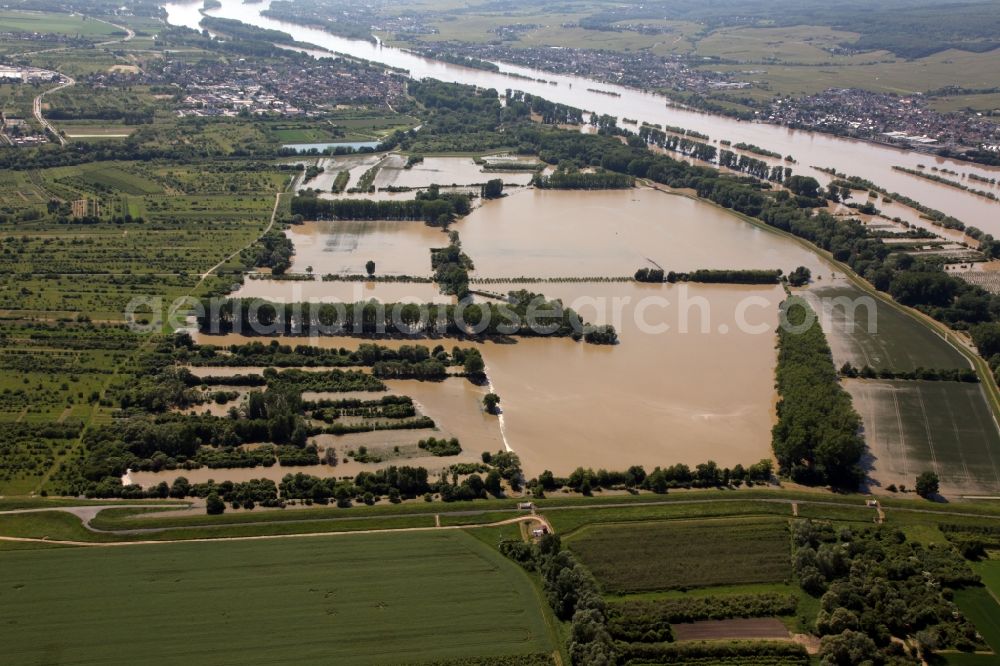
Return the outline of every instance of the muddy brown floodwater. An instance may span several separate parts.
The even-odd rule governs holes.
[[[520,456],[529,477],[548,469],[560,475],[580,466],[618,468],[634,464],[648,465],[695,464],[711,459],[722,465],[748,464],[770,455],[770,429],[774,421],[775,326],[783,292],[778,286],[686,285],[657,285],[602,283],[554,283],[539,285],[546,294],[576,308],[587,322],[615,324],[622,341],[618,346],[596,346],[561,338],[530,338],[510,344],[480,343],[493,388],[501,397],[507,442]],[[472,408],[471,394],[479,395],[479,389],[447,381],[441,384],[404,381],[391,383],[393,390],[413,396],[446,429],[468,439],[472,450],[499,449],[499,423],[493,435],[486,435],[493,421]],[[285,343],[356,348],[363,340],[340,337],[278,338]],[[229,344],[247,342],[247,337],[228,336],[197,336],[200,343]],[[388,340],[382,344],[396,346],[413,341]],[[448,349],[457,342],[446,340],[442,342]]]
[[[295,246],[290,273],[305,273],[307,267],[312,267],[314,274],[364,274],[366,262],[371,259],[375,262],[377,275],[404,275],[429,277],[432,273],[429,249],[448,245],[448,236],[439,228],[431,227],[419,221],[334,221],[330,222],[308,222],[290,227],[286,233]]]
[[[798,244],[747,223],[728,212],[701,201],[648,188],[587,192],[524,190],[485,204],[452,226],[460,235],[464,250],[474,260],[477,277],[605,277],[630,276],[640,267],[662,266],[665,270],[688,271],[703,268],[783,269],[787,273],[799,265],[809,266],[814,272],[824,270],[821,260]]]

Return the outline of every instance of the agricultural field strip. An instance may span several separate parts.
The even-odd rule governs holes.
[[[295,521],[326,522],[363,520],[373,518],[433,517],[443,512],[423,512],[350,516],[335,518],[310,518],[307,511],[301,511],[302,516],[285,521],[262,521],[227,523],[217,522],[206,525],[178,526],[115,530],[94,529],[87,521],[83,521],[84,527],[95,534],[118,535],[126,536],[167,532],[175,530],[206,528],[261,526]],[[730,499],[674,500],[670,501],[621,503],[606,504],[601,503],[567,506],[539,507],[540,512],[571,510],[586,510],[681,505],[716,504],[748,501],[748,499]],[[1000,520],[1000,516],[981,513],[936,510],[901,507],[882,507],[890,512],[896,511],[929,515],[950,516]],[[749,501],[773,504],[792,504],[836,507],[855,506],[844,502],[837,502],[783,498],[754,498]],[[0,511],[0,515],[9,515],[66,511],[73,513],[81,507],[46,507]],[[522,511],[515,508],[492,508],[490,509],[452,511],[444,512],[451,516],[473,516],[491,513],[516,513]],[[337,532],[321,532],[247,537],[224,537],[234,539],[251,538],[255,539],[332,534]],[[543,520],[543,516],[523,515],[493,525],[514,523],[523,520]],[[0,536],[0,540],[39,541],[33,538]],[[124,542],[108,542],[104,544],[165,543],[170,541],[156,541],[150,542],[128,541]],[[103,509],[121,509],[121,504],[96,507],[86,507],[88,513],[95,508]],[[460,525],[438,528],[404,528],[409,529],[450,529],[464,527]],[[103,545],[89,542],[73,542],[82,545]],[[491,526],[479,524],[475,527]]]

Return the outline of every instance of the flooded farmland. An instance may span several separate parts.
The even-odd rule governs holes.
[[[325,281],[318,279],[310,281],[291,281],[260,279],[248,279],[240,289],[232,294],[236,298],[262,298],[277,302],[339,302],[352,303],[374,299],[381,302],[449,303],[454,301],[454,297],[440,294],[438,287],[432,283],[353,281]]]
[[[618,468],[624,464],[667,465],[682,462],[694,465],[712,458],[721,465],[746,464],[770,456],[770,430],[774,420],[774,350],[778,305],[785,295],[779,286],[686,285],[657,285],[601,283],[553,283],[535,286],[549,297],[562,299],[592,323],[615,323],[622,343],[614,346],[590,345],[568,339],[528,338],[510,344],[480,343],[493,389],[501,397],[507,443],[520,456],[529,477],[549,469],[560,475],[580,466]],[[467,401],[479,389],[447,381],[442,384],[393,381],[392,388],[411,396],[434,416],[443,430],[462,434],[469,442],[499,444],[499,434],[482,425],[485,415],[467,408],[448,410]],[[282,338],[283,343],[355,348],[363,341],[356,338]],[[199,343],[232,344],[248,340],[237,336],[199,336]],[[388,340],[384,343],[394,347],[413,341]],[[497,290],[521,286],[490,285]],[[441,341],[449,348],[455,341]]]
[[[506,184],[528,185],[533,175],[529,172],[487,172],[470,157],[426,157],[420,162],[406,168],[406,158],[400,155],[391,155],[385,160],[373,185],[378,189],[389,187],[423,188],[435,184],[442,186],[459,186],[483,183],[491,179],[499,178]]]
[[[308,222],[290,227],[286,232],[295,247],[290,273],[305,273],[310,266],[315,275],[336,274],[360,275],[365,273],[365,263],[370,260],[375,261],[377,275],[396,276],[403,275],[428,277],[432,274],[429,249],[448,245],[448,237],[441,229],[416,221],[332,221],[328,222]]]
[[[460,234],[464,250],[474,260],[478,277],[606,277],[631,276],[640,267],[662,266],[665,270],[686,271],[701,269],[783,269],[786,273],[803,264],[816,273],[828,272],[821,259],[795,242],[749,224],[728,212],[704,202],[647,188],[592,192],[523,190],[482,206],[452,226]]]

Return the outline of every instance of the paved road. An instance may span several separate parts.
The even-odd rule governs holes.
[[[68,141],[43,117],[41,105],[44,96],[59,90],[75,85],[76,80],[66,74],[61,74],[64,80],[60,85],[42,92],[34,98],[33,107],[33,115],[41,126],[49,131],[59,142],[64,147]],[[115,24],[99,19],[92,19],[112,26],[126,32],[126,37],[96,44],[95,47],[107,46],[113,44],[128,42],[135,37],[135,32],[128,27]],[[64,50],[70,47],[62,47],[55,49],[49,49],[33,53]]]

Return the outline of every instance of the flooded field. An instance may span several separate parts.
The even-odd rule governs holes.
[[[440,228],[432,227],[418,221],[329,221],[325,222],[308,222],[290,227],[286,232],[295,247],[290,273],[305,273],[310,266],[317,276],[328,274],[364,275],[366,261],[375,261],[377,275],[405,275],[430,277],[431,271],[430,248],[447,246],[448,237]]]
[[[614,309],[623,313],[615,324],[622,343],[612,347],[575,343],[569,340],[527,339],[511,345],[486,343],[482,348],[493,387],[502,399],[508,443],[520,456],[529,477],[547,468],[560,475],[581,466],[621,469],[636,463],[651,467],[678,463],[697,464],[711,459],[723,466],[751,463],[770,456],[770,430],[774,420],[775,329],[778,305],[784,294],[779,287],[748,287],[713,285],[622,285],[600,284],[543,284],[545,294],[574,304],[586,320],[601,323],[615,322]],[[741,332],[735,321],[742,306],[751,332]]]
[[[875,488],[885,489],[889,484],[913,486],[917,475],[925,471],[934,471],[939,475],[942,493],[1000,493],[1000,459],[995,452],[1000,450],[1000,437],[979,385],[951,382],[892,381],[878,380],[845,380],[845,386],[852,396],[855,408],[862,415],[872,466],[871,474]]]
[[[233,297],[244,298],[261,298],[278,302],[340,302],[351,303],[373,299],[381,302],[452,303],[455,297],[441,294],[438,286],[433,283],[346,281],[325,281],[318,279],[311,281],[288,281],[261,279],[254,280],[248,279],[240,289],[233,293]]]
[[[796,243],[748,224],[724,210],[699,201],[646,188],[628,190],[592,192],[525,190],[486,204],[452,226],[460,233],[465,252],[473,259],[478,277],[600,277],[631,276],[639,267],[651,267],[654,262],[666,270],[687,271],[702,268],[783,269],[786,273],[803,264],[816,273],[829,272],[822,260]]]
[[[536,289],[575,307],[587,322],[615,324],[622,342],[614,346],[591,345],[566,339],[533,338],[507,344],[489,342],[481,344],[493,390],[501,396],[507,444],[521,456],[526,473],[532,477],[547,468],[561,475],[580,465],[618,469],[630,465],[696,464],[711,459],[724,466],[753,463],[770,455],[770,435],[776,398],[773,386],[777,308],[784,295],[779,286],[669,285],[564,283],[535,285]],[[442,384],[392,383],[393,389],[413,396],[444,429],[479,450],[499,448],[499,431],[491,431],[492,419],[470,408],[482,389],[450,380]],[[364,340],[355,338],[280,338],[282,343],[354,348]],[[228,336],[197,336],[200,343],[227,344],[246,342],[247,338]],[[413,341],[392,340],[379,343],[395,346]]]
[[[423,161],[406,168],[406,158],[400,155],[390,155],[384,162],[374,183],[376,188],[380,189],[391,186],[398,187],[421,188],[435,184],[443,186],[480,184],[492,179],[500,178],[506,184],[528,185],[533,174],[525,172],[487,172],[470,157],[425,157]]]
[[[320,449],[321,457],[328,448],[337,450],[338,466],[324,464],[292,467],[281,466],[226,469],[167,470],[158,472],[130,472],[129,480],[142,486],[155,485],[162,481],[169,483],[181,475],[193,483],[228,480],[233,482],[264,478],[279,482],[286,474],[303,473],[324,477],[354,476],[361,471],[370,471],[390,464],[421,466],[436,474],[455,463],[480,462],[482,451],[496,452],[505,448],[497,416],[487,414],[482,408],[482,397],[488,392],[487,388],[473,384],[461,376],[441,381],[387,380],[388,394],[410,396],[413,400],[419,414],[430,416],[438,426],[433,429],[393,430],[365,432],[342,435],[321,434],[309,439]],[[417,441],[431,436],[441,438],[458,437],[464,451],[457,456],[439,457],[428,455],[417,447]],[[356,392],[303,392],[304,400],[357,398],[369,401],[384,394]],[[222,376],[260,372],[261,368],[193,368],[192,372],[199,376],[213,375]],[[373,454],[384,458],[381,463],[361,463],[348,459],[348,451],[363,445]],[[216,416],[225,416],[230,406],[239,405],[239,400],[222,405],[203,405],[191,409],[191,413],[209,412]],[[241,389],[241,395],[249,391]]]

